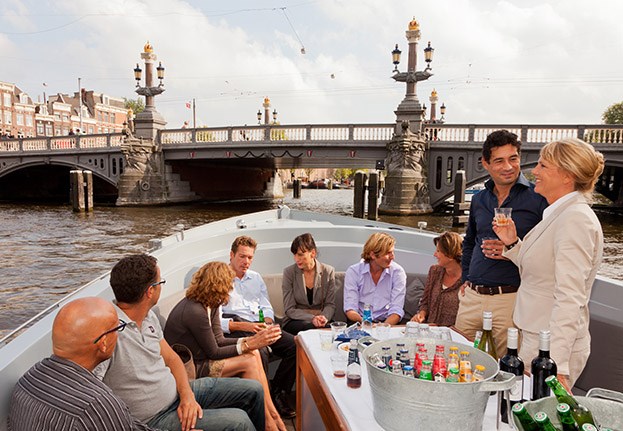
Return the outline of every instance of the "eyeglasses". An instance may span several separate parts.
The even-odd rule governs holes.
[[[162,280],[158,282],[153,283],[148,287],[155,287],[159,285],[162,285],[166,283],[166,281],[167,280],[163,279]]]
[[[119,318],[120,325],[103,333],[98,337],[97,337],[93,343],[93,344],[97,344],[101,339],[101,338],[110,333],[116,332],[117,331],[122,332],[125,328],[127,324],[126,322],[120,319]]]

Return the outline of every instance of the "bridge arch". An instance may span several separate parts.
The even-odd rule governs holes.
[[[8,165],[3,170],[0,165],[0,179],[12,173],[33,167],[40,166],[64,166],[73,169],[87,170],[92,172],[94,176],[117,188],[117,181],[110,178],[97,169],[93,169],[93,166],[89,166],[86,164],[77,164],[68,162],[65,160],[57,160],[52,159],[48,160],[30,161]]]

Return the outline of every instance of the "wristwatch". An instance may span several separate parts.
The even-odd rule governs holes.
[[[510,250],[515,247],[518,243],[519,242],[519,238],[517,238],[514,242],[508,245],[505,245],[506,249],[509,250]]]

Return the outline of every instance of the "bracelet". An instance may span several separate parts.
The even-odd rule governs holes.
[[[252,350],[249,345],[246,338],[243,339],[243,344],[246,349],[246,352],[248,352]]]
[[[510,250],[515,247],[518,243],[519,242],[519,238],[517,238],[514,242],[508,245],[506,245],[506,249],[509,250]]]

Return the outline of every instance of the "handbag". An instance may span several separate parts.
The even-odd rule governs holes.
[[[197,375],[192,353],[188,347],[182,344],[173,344],[171,347],[180,358],[182,361],[187,374],[190,381],[195,380]]]

